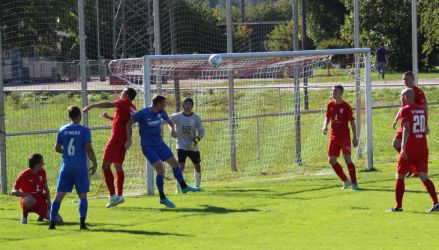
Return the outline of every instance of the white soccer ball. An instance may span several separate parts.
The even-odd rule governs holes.
[[[222,59],[221,55],[217,54],[212,54],[209,58],[209,64],[213,66],[213,67],[217,67],[222,63]]]

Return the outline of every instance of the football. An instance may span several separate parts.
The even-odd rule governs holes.
[[[209,64],[216,68],[216,67],[220,66],[221,62],[222,64],[222,59],[221,55],[217,54],[212,54],[209,58]]]
[[[33,196],[27,196],[29,197],[25,197],[22,202],[23,202],[25,208],[30,208],[34,206],[36,202],[35,198],[31,197]]]

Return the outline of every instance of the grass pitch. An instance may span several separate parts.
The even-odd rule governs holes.
[[[126,202],[118,207],[108,209],[104,208],[107,199],[94,199],[89,201],[88,220],[90,231],[79,231],[77,203],[63,202],[60,211],[66,224],[53,231],[49,231],[46,223],[36,222],[36,214],[29,215],[27,226],[19,223],[20,213],[17,199],[7,196],[0,196],[0,239],[1,249],[259,249],[412,249],[416,248],[433,249],[438,246],[434,236],[437,232],[437,224],[439,213],[429,214],[425,212],[431,205],[430,199],[419,180],[410,178],[406,182],[406,192],[404,198],[404,212],[391,214],[383,212],[394,204],[394,163],[378,166],[378,172],[360,172],[358,175],[361,191],[340,190],[341,183],[335,175],[307,176],[299,176],[282,180],[258,182],[207,188],[203,193],[169,196],[178,206],[174,209],[168,209],[158,204],[158,197],[127,197]],[[439,161],[432,161],[430,165],[432,179],[439,188],[439,171],[437,167]],[[66,201],[75,198],[71,194]]]

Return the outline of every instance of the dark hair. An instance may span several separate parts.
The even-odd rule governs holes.
[[[72,120],[77,118],[81,115],[81,111],[79,107],[73,105],[68,107],[68,113],[71,120],[72,118]]]
[[[162,95],[157,94],[153,96],[152,101],[153,105],[157,105],[162,103],[166,101],[166,97]]]
[[[384,42],[380,42],[379,44],[380,46],[384,46]]]
[[[127,88],[127,94],[130,100],[133,101],[135,98],[137,94],[136,90],[132,88]]]
[[[193,106],[194,102],[193,99],[189,97],[185,99],[183,103],[186,102],[190,102]]]
[[[28,157],[28,167],[31,169],[33,169],[35,166],[36,165],[42,162],[43,158],[44,157],[40,154],[36,153],[31,155]]]
[[[414,78],[414,73],[411,71],[406,71],[404,74],[404,76],[410,76],[413,80]]]
[[[341,92],[342,95],[344,92],[344,87],[341,85],[335,85],[334,88],[339,89]]]

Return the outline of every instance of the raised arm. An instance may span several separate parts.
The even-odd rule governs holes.
[[[102,117],[111,121],[113,121],[114,117],[113,117],[109,115],[108,115],[105,111],[101,113],[101,117]]]
[[[127,148],[128,150],[132,143],[132,127],[134,123],[134,121],[132,117],[128,120],[126,127],[126,130],[127,140],[125,144],[125,145],[126,150]]]
[[[116,107],[116,103],[114,102],[100,102],[102,103],[91,104],[85,107],[84,107],[82,111],[84,112],[88,112],[90,110],[94,108],[112,108]]]
[[[92,166],[90,168],[90,174],[93,175],[95,174],[97,167],[97,162],[94,150],[91,143],[86,143],[85,145],[88,157],[92,162]]]

